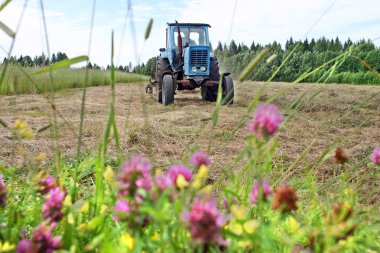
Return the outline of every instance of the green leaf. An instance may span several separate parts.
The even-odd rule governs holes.
[[[0,20],[0,29],[4,31],[9,37],[14,38],[15,38],[15,33],[6,25],[2,22]]]
[[[71,65],[85,61],[88,61],[88,56],[82,55],[84,56],[80,56],[69,59],[65,59],[61,61],[57,62],[39,70],[33,73],[33,75],[36,75],[48,72],[48,71],[68,67]]]
[[[149,38],[153,23],[153,19],[151,18],[148,24],[145,32],[144,39],[147,40]]]

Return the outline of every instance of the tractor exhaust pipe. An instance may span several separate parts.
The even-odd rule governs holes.
[[[177,27],[178,34],[177,37],[178,50],[180,63],[181,65],[183,62],[183,58],[182,51],[183,53],[182,42],[182,37],[181,37],[179,24],[177,20],[175,20]]]

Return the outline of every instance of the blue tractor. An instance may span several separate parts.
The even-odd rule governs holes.
[[[168,23],[166,31],[166,48],[160,48],[160,54],[157,58],[156,65],[155,81],[149,83],[145,91],[152,93],[155,85],[157,96],[157,102],[166,105],[172,104],[177,90],[192,90],[197,88],[201,88],[202,99],[209,101],[216,101],[220,78],[222,78],[222,104],[233,104],[234,94],[234,85],[229,73],[219,74],[219,68],[217,59],[213,55],[210,49],[208,30],[211,26],[207,24],[197,23],[176,23]]]

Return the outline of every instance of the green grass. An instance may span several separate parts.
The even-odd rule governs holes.
[[[5,75],[4,82],[1,87],[0,94],[3,95],[7,95],[31,93],[42,93],[49,90],[48,83],[49,85],[49,75],[48,73],[32,76],[33,82],[31,80],[30,75],[40,69],[34,68],[24,68],[17,66],[9,66]],[[81,69],[64,68],[52,71],[52,76],[56,90],[60,90],[72,88],[83,88],[85,81],[85,75],[86,69]],[[90,69],[88,73],[88,87],[96,86],[111,85],[111,80],[109,71]],[[130,83],[147,81],[148,77],[139,74],[131,73],[127,73],[116,71],[115,74],[115,83]],[[0,66],[0,72],[3,71],[3,66]]]

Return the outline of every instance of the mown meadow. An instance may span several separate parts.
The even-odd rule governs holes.
[[[380,252],[380,226],[377,216],[367,214],[372,204],[360,202],[356,190],[362,186],[365,176],[370,174],[372,180],[379,180],[380,164],[380,149],[378,140],[374,139],[361,160],[350,161],[350,156],[341,144],[348,136],[331,140],[329,147],[319,150],[312,162],[305,158],[313,146],[306,147],[287,168],[281,168],[276,159],[277,151],[283,144],[278,137],[287,130],[288,125],[298,112],[313,101],[327,87],[322,85],[305,102],[303,94],[294,99],[285,113],[275,104],[290,91],[289,87],[282,88],[270,96],[263,96],[273,78],[292,57],[292,52],[287,56],[255,93],[248,97],[248,102],[242,105],[245,111],[231,131],[226,134],[226,139],[233,138],[238,131],[244,135],[238,155],[221,169],[219,178],[210,178],[210,167],[220,162],[211,158],[207,148],[200,149],[195,143],[175,161],[165,166],[158,166],[151,155],[152,151],[130,153],[127,147],[121,146],[121,132],[132,126],[126,124],[121,128],[117,123],[116,82],[125,82],[117,77],[113,62],[114,53],[112,45],[110,71],[102,73],[92,81],[92,71],[67,69],[71,64],[88,61],[87,55],[70,59],[33,71],[21,69],[16,81],[9,81],[11,66],[3,66],[1,70],[0,89],[5,94],[23,92],[39,93],[39,86],[48,105],[49,122],[36,130],[32,129],[26,119],[16,119],[10,122],[0,119],[1,129],[8,133],[7,137],[18,147],[19,154],[27,161],[21,166],[0,162],[0,252],[364,252]],[[58,108],[56,101],[57,90],[67,87],[75,87],[76,77],[81,75],[83,80],[80,112],[76,121],[78,128],[74,142],[75,155],[67,160],[62,152],[59,120],[63,120],[60,111],[65,110],[65,106]],[[87,118],[85,105],[87,86],[109,84],[110,95],[101,135],[88,155],[82,152],[85,135],[83,125]],[[50,132],[46,142],[51,142],[52,157],[50,162],[45,163],[46,153],[29,154],[24,143],[42,132]],[[221,106],[221,91],[217,100],[206,120],[211,133],[221,128],[221,115],[228,106]],[[316,173],[327,158],[334,161],[329,178],[332,186],[330,192],[319,188],[320,182]],[[242,86],[247,78],[268,54],[268,49],[262,49],[239,75],[237,83]],[[147,104],[141,103],[144,131],[148,137],[154,134],[155,129],[150,127]],[[357,103],[355,107],[344,112],[344,116],[359,112],[366,104],[377,96],[379,92]],[[300,82],[322,68],[318,67],[296,78],[294,83]],[[347,50],[329,67],[331,72],[351,51]],[[362,118],[352,127],[359,130],[369,122],[369,118]],[[272,177],[280,170],[290,174],[285,180]],[[363,171],[363,178],[352,178],[352,171]],[[290,172],[300,164],[305,165],[300,174]],[[169,106],[160,110],[174,110],[176,106]],[[146,40],[150,36],[147,29]],[[114,45],[113,34],[110,39]],[[2,94],[1,99],[8,97]]]

